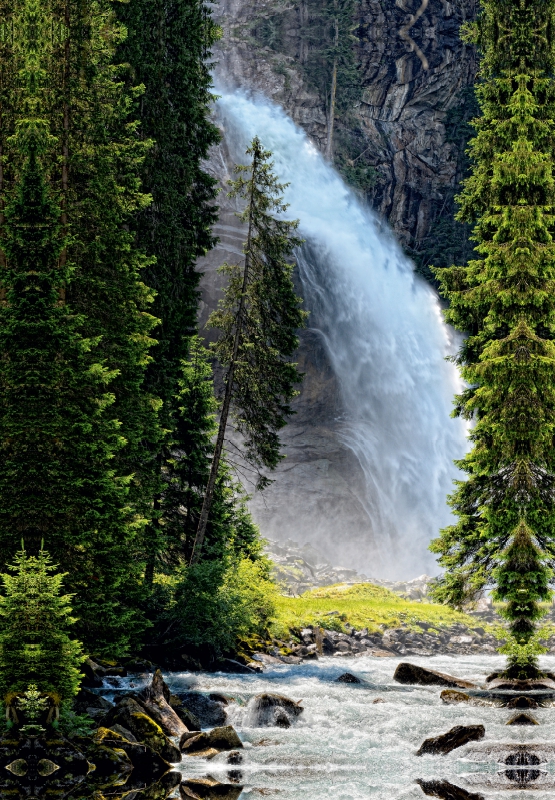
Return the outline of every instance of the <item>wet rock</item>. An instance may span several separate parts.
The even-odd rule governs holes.
[[[106,670],[100,665],[88,658],[82,665],[81,667],[84,677],[82,681],[82,686],[89,688],[98,688],[102,687],[104,678],[106,674]]]
[[[243,754],[239,752],[234,750],[228,754],[227,759],[227,763],[234,765],[243,763]]]
[[[454,727],[446,733],[436,737],[432,737],[425,740],[415,755],[421,756],[427,754],[435,755],[440,754],[444,755],[459,747],[463,746],[469,742],[479,740],[483,738],[485,734],[485,729],[483,725],[477,725],[465,726],[459,725]]]
[[[373,700],[373,704],[378,704],[387,702],[383,699],[381,698],[377,698]]]
[[[211,732],[203,732],[193,735],[186,733],[180,738],[180,750],[188,754],[194,753],[211,748],[221,751],[236,750],[244,747],[233,726],[216,727]]]
[[[469,792],[462,788],[450,783],[445,780],[427,780],[417,779],[416,781],[420,786],[425,795],[441,798],[443,800],[484,800],[483,795]]]
[[[175,771],[170,771],[163,775],[161,779],[148,787],[137,796],[142,800],[165,800],[180,783],[182,777],[180,773]],[[125,800],[134,800],[131,794],[126,796]]]
[[[88,714],[93,717],[103,714],[110,710],[114,706],[111,702],[87,688],[82,686],[74,701],[73,710],[78,714]]]
[[[507,704],[507,708],[524,708],[533,709],[538,707],[538,703],[533,697],[529,696],[520,696],[510,700]]]
[[[289,727],[292,722],[302,713],[303,709],[298,703],[284,696],[271,693],[263,693],[253,698],[249,703],[249,710],[250,726],[255,727],[275,726],[282,727]]]
[[[341,675],[334,680],[337,682],[344,683],[357,684],[361,684],[365,682],[359,678],[351,673],[346,672]]]
[[[171,706],[169,702],[171,696],[170,691],[163,679],[161,671],[157,669],[154,674],[151,685],[145,688],[139,695],[141,703],[150,717],[158,724],[167,736],[180,736],[189,729],[179,717]]]
[[[221,800],[237,800],[242,793],[243,787],[236,784],[227,784],[221,783],[210,777],[205,778],[191,779],[185,781],[180,784],[180,795],[183,800]]]
[[[130,697],[126,697],[103,718],[103,725],[108,728],[115,724],[119,724],[134,735],[138,741],[147,745],[169,763],[175,763],[181,760],[180,750],[167,738],[160,726],[150,717],[146,714],[144,709],[137,701]]]
[[[129,742],[136,743],[138,742],[137,738],[128,730],[119,724],[115,723],[117,724],[112,725],[111,730],[117,733]]]
[[[244,674],[251,674],[257,671],[254,669],[233,659],[227,658],[215,662],[212,668],[215,671],[219,671],[227,673]]]
[[[469,681],[462,679],[406,662],[402,662],[397,667],[394,674],[393,679],[397,682],[404,684],[435,685],[457,688],[476,688],[476,685]]]
[[[464,703],[471,706],[481,707],[488,706],[495,706],[500,707],[504,705],[503,700],[485,697],[484,698],[472,696],[466,693],[450,689],[446,689],[441,692],[440,697],[443,702],[448,705],[457,705],[461,703]]]
[[[199,719],[188,709],[184,705],[180,698],[174,695],[171,695],[170,700],[170,705],[189,731],[200,731],[202,726]]]
[[[155,751],[146,744],[139,742],[132,742],[120,733],[114,730],[101,727],[95,732],[92,748],[86,749],[87,757],[91,763],[96,764],[96,749],[99,747],[124,751],[133,767],[133,786],[148,785],[156,781],[170,769],[170,763],[164,759]]]
[[[504,690],[524,692],[536,690],[555,690],[555,681],[549,678],[545,678],[533,680],[514,680],[497,677],[488,682],[488,690]]]
[[[200,723],[200,727],[209,727],[220,726],[226,723],[227,716],[222,704],[199,692],[175,692],[176,696],[180,699],[184,707],[196,717]]]
[[[531,715],[524,713],[519,713],[511,718],[507,723],[507,725],[522,726],[529,726],[538,725],[538,723]]]

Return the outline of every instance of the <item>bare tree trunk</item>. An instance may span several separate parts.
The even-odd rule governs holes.
[[[198,563],[205,535],[209,514],[211,509],[216,482],[224,444],[226,428],[232,399],[234,374],[241,337],[246,292],[248,285],[249,259],[252,238],[253,218],[253,200],[251,192],[249,218],[242,289],[237,314],[235,333],[232,354],[226,378],[226,384],[215,449],[194,543],[190,561],[191,565]],[[253,156],[252,178],[254,182],[257,171],[259,157],[256,149]]]

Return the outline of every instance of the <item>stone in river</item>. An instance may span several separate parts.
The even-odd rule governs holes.
[[[450,783],[445,780],[427,780],[417,779],[416,781],[420,786],[425,795],[440,798],[443,800],[484,800],[484,796],[480,794],[470,793],[462,788]]]
[[[526,726],[538,725],[538,723],[531,715],[524,713],[519,713],[510,719],[507,723],[507,725]]]
[[[471,741],[481,740],[485,734],[485,729],[483,725],[475,725],[465,726],[459,725],[454,727],[446,733],[439,736],[426,739],[422,744],[416,754],[419,756],[427,754],[441,754],[445,755],[453,750],[466,744]]]
[[[402,662],[397,667],[394,674],[393,679],[398,682],[403,684],[436,685],[463,688],[478,688],[475,683],[462,679],[406,662]]]
[[[534,698],[530,696],[520,696],[512,699],[507,703],[507,708],[538,708],[538,703]]]
[[[362,684],[364,681],[352,674],[348,672],[341,674],[338,678],[335,679],[336,682],[355,684]]]
[[[180,749],[188,754],[195,753],[211,748],[221,751],[227,751],[234,750],[244,747],[236,732],[232,726],[226,726],[224,727],[218,727],[209,732],[203,732],[193,735],[189,733],[183,734],[180,740]]]
[[[184,707],[194,715],[199,720],[202,727],[209,727],[220,726],[226,723],[227,716],[223,704],[199,692],[184,692],[176,691],[175,694],[181,701]]]
[[[302,713],[303,709],[298,703],[282,695],[271,693],[264,693],[254,697],[249,703],[249,709],[250,725],[253,727],[276,726],[281,727],[289,727],[292,721]]]
[[[205,778],[189,779],[180,784],[180,795],[183,800],[222,800],[237,800],[243,791],[243,787],[235,784],[225,784],[221,783],[210,777]]]

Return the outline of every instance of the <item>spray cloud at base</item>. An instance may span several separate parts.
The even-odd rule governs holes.
[[[466,427],[462,420],[450,418],[453,396],[462,386],[455,366],[444,358],[456,348],[452,332],[443,324],[439,300],[431,288],[420,279],[387,228],[363,205],[284,111],[261,96],[218,89],[217,113],[225,134],[226,143],[235,161],[243,163],[245,147],[255,134],[273,154],[277,176],[289,185],[285,192],[289,218],[300,219],[299,232],[307,241],[297,256],[301,289],[309,315],[310,334],[324,349],[339,392],[341,409],[337,417],[337,436],[356,464],[359,478],[351,480],[353,496],[361,508],[360,525],[343,524],[344,515],[323,503],[307,501],[304,514],[303,498],[280,495],[280,479],[288,468],[287,458],[276,472],[274,485],[252,503],[255,517],[261,524],[262,534],[282,541],[287,538],[313,542],[332,561],[376,577],[409,578],[425,571],[434,575],[439,571],[427,544],[452,519],[446,501],[454,479],[460,476],[452,460],[463,456],[466,448]]]

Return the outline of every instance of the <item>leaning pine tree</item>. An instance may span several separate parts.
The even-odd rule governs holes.
[[[477,133],[469,148],[474,167],[459,199],[459,220],[473,223],[478,258],[465,266],[435,271],[450,302],[447,320],[468,334],[457,360],[468,387],[457,399],[455,413],[475,422],[470,434],[474,449],[459,463],[469,478],[460,484],[450,501],[459,521],[444,530],[432,546],[447,572],[436,588],[436,598],[458,607],[479,594],[484,587],[492,587],[510,627],[510,636],[503,651],[509,656],[508,677],[531,677],[538,673],[537,656],[541,651],[536,624],[545,612],[544,602],[550,600],[555,560],[555,262],[555,161],[555,2],[551,0],[482,0],[482,13],[467,32],[481,53],[480,80],[476,91],[483,115],[474,123]]]
[[[300,299],[295,293],[292,278],[293,267],[287,260],[293,249],[303,241],[294,234],[299,222],[283,220],[280,216],[287,208],[282,199],[283,186],[272,172],[271,153],[264,149],[256,136],[247,151],[252,158],[252,165],[235,167],[239,177],[231,182],[232,190],[229,196],[243,198],[247,202],[240,218],[247,226],[244,265],[222,265],[222,271],[230,280],[219,309],[210,316],[210,326],[220,328],[223,334],[215,346],[216,355],[225,368],[225,390],[214,454],[196,534],[191,561],[195,563],[200,556],[219,471],[229,413],[233,411],[235,426],[245,438],[244,456],[257,469],[274,469],[281,459],[279,433],[292,411],[289,403],[296,394],[295,385],[302,377],[291,359],[298,345],[297,329],[303,325],[306,315],[300,308]],[[257,486],[262,489],[269,481],[261,475]]]

